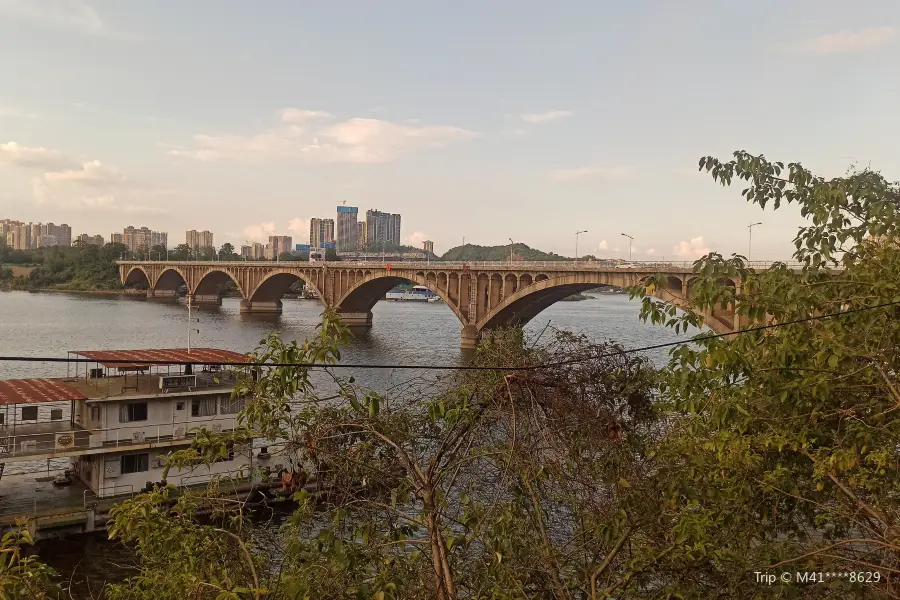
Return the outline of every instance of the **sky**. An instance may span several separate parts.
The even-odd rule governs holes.
[[[742,199],[739,188],[723,188],[696,170],[700,156],[727,158],[739,148],[785,162],[798,161],[824,176],[840,176],[853,164],[870,167],[895,180],[900,159],[900,77],[900,3],[895,0],[758,0],[752,3],[692,0],[572,1],[521,0],[262,2],[227,0],[0,0],[0,218],[71,224],[74,233],[109,234],[131,224],[169,232],[170,246],[184,241],[184,229],[211,229],[217,244],[262,240],[270,234],[292,235],[296,243],[307,242],[310,217],[333,218],[338,203],[402,214],[402,240],[417,245],[433,239],[438,255],[463,242],[497,246],[513,241],[569,256],[580,254],[627,258],[630,234],[633,260],[689,260],[708,252],[751,254],[754,260],[788,260],[801,218],[795,207],[764,211]]]

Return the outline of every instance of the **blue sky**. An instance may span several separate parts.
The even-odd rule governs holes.
[[[597,1],[316,2],[272,1],[0,0],[0,217],[70,223],[76,232],[108,234],[132,223],[170,231],[170,244],[181,243],[185,228],[211,229],[219,242],[239,243],[277,232],[306,242],[309,217],[332,217],[338,203],[402,213],[404,240],[433,239],[438,254],[459,243],[504,244],[510,239],[572,256],[576,230],[584,230],[578,252],[609,256],[628,254],[622,231],[635,237],[635,258],[693,259],[705,250],[747,253],[747,224],[762,221],[753,231],[753,259],[787,259],[800,218],[794,208],[765,213],[743,202],[738,189],[724,189],[694,172],[700,156],[744,149],[783,161],[797,160],[826,175],[842,175],[852,162],[882,170],[891,179],[900,160],[900,79],[894,76],[900,57],[900,3],[895,1],[763,0],[751,3],[694,0],[613,2]]]

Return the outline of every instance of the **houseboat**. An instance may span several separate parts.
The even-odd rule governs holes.
[[[51,483],[76,488],[68,497],[87,507],[87,498],[103,499],[129,496],[162,479],[166,453],[190,446],[199,427],[221,432],[235,429],[238,414],[247,400],[232,394],[237,381],[234,372],[222,367],[221,363],[248,363],[248,356],[217,348],[109,351],[73,351],[68,354],[86,362],[70,363],[67,377],[0,380],[0,464],[20,463],[68,459],[66,474]],[[257,468],[269,467],[276,472],[283,468],[283,461],[259,444],[250,443],[212,465],[183,470],[171,469],[165,482],[181,488],[205,483],[218,476],[247,477]],[[14,516],[15,507],[8,506],[10,477],[0,479],[0,517]],[[27,516],[38,515],[42,510],[36,501],[33,510],[22,511]]]
[[[395,289],[388,292],[385,297],[387,300],[402,301],[435,302],[440,301],[440,297],[427,287],[419,285],[415,285],[410,289]]]

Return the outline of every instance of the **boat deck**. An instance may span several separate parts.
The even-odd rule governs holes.
[[[228,391],[233,388],[237,380],[235,375],[227,370],[217,372],[196,372],[197,385],[189,388],[181,388],[165,391],[160,388],[160,379],[167,373],[159,373],[118,375],[93,379],[69,377],[59,379],[58,381],[81,392],[91,401],[132,397],[146,397],[194,394],[209,391]]]

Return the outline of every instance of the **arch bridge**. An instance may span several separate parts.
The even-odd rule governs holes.
[[[461,347],[474,348],[483,335],[497,327],[524,325],[548,306],[571,295],[601,286],[629,287],[654,274],[665,274],[667,285],[656,290],[656,297],[682,305],[690,298],[693,275],[690,263],[618,266],[593,262],[491,262],[445,263],[323,262],[316,263],[288,262],[119,261],[120,277],[124,286],[145,288],[149,298],[174,298],[183,285],[193,305],[221,305],[223,286],[231,280],[241,295],[241,313],[282,313],[282,297],[295,282],[302,280],[308,288],[314,290],[325,307],[335,308],[349,326],[372,326],[372,307],[392,288],[406,282],[426,286],[441,298],[461,321]],[[707,325],[719,334],[740,330],[740,317],[731,306],[703,314]],[[725,280],[722,285],[733,286],[739,292],[741,281]]]

